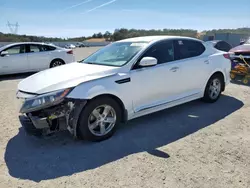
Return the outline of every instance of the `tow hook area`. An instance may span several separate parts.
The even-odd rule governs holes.
[[[25,129],[27,133],[37,136],[44,136],[49,135],[55,133],[59,131],[68,130],[75,137],[77,137],[77,124],[79,116],[83,108],[87,102],[88,101],[82,100],[77,100],[73,99],[75,100],[67,100],[56,106],[38,111],[29,113],[19,117],[21,123]]]

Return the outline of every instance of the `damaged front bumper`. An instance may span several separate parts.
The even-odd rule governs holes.
[[[31,112],[23,114],[19,117],[20,121],[27,133],[37,136],[48,135],[59,131],[68,130],[75,137],[77,137],[77,125],[78,119],[83,108],[86,105],[87,101],[85,100],[69,99],[65,98],[62,102],[54,106],[36,111]]]

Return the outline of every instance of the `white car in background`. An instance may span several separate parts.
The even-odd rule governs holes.
[[[69,63],[76,61],[72,50],[69,50],[52,45],[44,44],[46,43],[28,42],[22,43],[16,43],[4,46],[5,47],[0,48],[0,75],[29,72],[35,72]]]
[[[187,37],[155,36],[128,39],[119,41],[106,46],[79,63],[75,63],[43,71],[29,77],[20,82],[18,86],[17,98],[21,98],[25,99],[20,111],[23,115],[20,119],[27,131],[34,134],[48,134],[56,131],[68,129],[74,136],[88,140],[95,141],[100,141],[109,138],[115,131],[119,123],[161,110],[194,100],[202,98],[206,102],[212,103],[217,101],[230,80],[230,76],[231,62],[228,53],[220,51],[202,41]],[[67,122],[61,124],[62,121]]]
[[[75,45],[71,44],[66,44],[65,47],[67,49],[75,49],[77,47]]]

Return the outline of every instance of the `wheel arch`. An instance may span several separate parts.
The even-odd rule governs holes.
[[[52,66],[52,63],[57,60],[59,60],[63,62],[64,65],[65,63],[65,61],[63,59],[59,58],[54,58],[50,63],[49,68],[53,67]]]
[[[110,87],[110,85],[105,85],[104,83],[100,83],[96,84],[92,82],[88,82],[86,83],[81,85],[81,84],[77,87],[73,89],[73,90],[69,95],[68,97],[70,98],[77,99],[81,99],[89,101],[93,100],[97,98],[104,97],[109,97],[116,101],[119,105],[121,108],[123,112],[123,121],[126,121],[128,116],[127,109],[130,106],[127,106],[126,102],[126,98],[121,96],[114,88]]]
[[[78,115],[80,115],[83,110],[85,109],[86,105],[88,105],[88,101],[89,102],[96,99],[101,98],[107,97],[111,98],[115,101],[116,101],[119,106],[120,106],[122,114],[121,115],[121,122],[126,122],[128,118],[128,114],[123,102],[122,101],[120,98],[113,94],[105,93],[103,94],[97,95],[94,97],[90,99],[87,99],[85,103],[84,102],[84,101],[79,103],[83,103],[83,106],[78,109],[80,110]],[[80,118],[75,116],[76,120],[74,125],[73,126],[74,128],[73,133],[76,138],[77,138],[81,137],[79,135],[79,122]]]
[[[102,98],[107,97],[111,98],[115,101],[116,101],[119,106],[120,106],[122,113],[122,122],[126,122],[127,120],[127,115],[128,117],[127,111],[124,104],[121,99],[117,96],[113,94],[108,93],[105,93],[97,95],[96,96],[88,100],[94,100],[98,98]]]
[[[211,77],[212,77],[216,75],[219,75],[223,80],[223,82],[222,85],[223,83],[222,87],[222,91],[226,90],[225,89],[226,81],[226,77],[224,73],[222,72],[224,71],[218,70],[217,70],[213,72],[208,79],[207,82],[207,84]]]

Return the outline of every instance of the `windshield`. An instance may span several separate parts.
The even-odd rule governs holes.
[[[119,42],[108,45],[90,56],[81,62],[83,63],[92,64],[104,65],[109,66],[115,66],[119,67],[124,65],[132,59],[147,43],[148,42]]]

